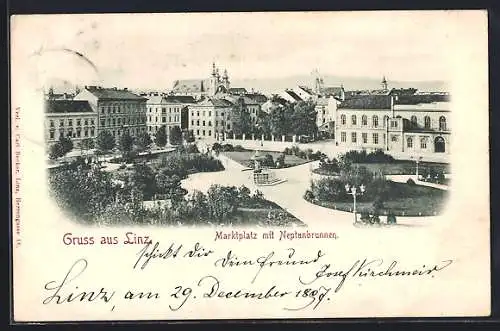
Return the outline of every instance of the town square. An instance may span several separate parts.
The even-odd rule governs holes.
[[[446,75],[429,71],[425,74],[394,63],[385,63],[361,69],[355,64],[364,61],[376,64],[376,58],[364,53],[355,53],[357,61],[346,67],[338,66],[339,61],[307,48],[304,43],[293,46],[308,52],[303,66],[281,68],[269,65],[279,60],[278,53],[261,61],[244,52],[236,59],[223,47],[207,48],[207,54],[195,52],[208,42],[203,38],[196,44],[186,44],[188,51],[179,53],[161,44],[169,56],[150,55],[145,47],[139,51],[144,61],[117,54],[118,68],[107,58],[91,58],[70,49],[50,51],[73,63],[74,68],[46,80],[43,89],[44,108],[43,131],[49,194],[61,210],[84,224],[111,225],[128,224],[202,226],[313,226],[317,224],[344,224],[349,227],[416,227],[431,223],[444,212],[452,179],[451,159],[452,98]],[[120,36],[111,25],[96,38],[78,36],[97,55],[106,44],[88,42],[102,39],[113,45],[116,41],[103,36]],[[280,46],[269,41],[279,39],[282,32],[277,28],[264,43],[268,48],[254,52],[278,52]],[[212,36],[214,42],[225,43],[230,37],[223,33]],[[248,38],[258,38],[262,31],[247,30]],[[339,50],[346,64],[354,54]],[[153,70],[149,63],[154,60],[163,71]],[[185,38],[194,38],[195,34],[184,31]],[[144,30],[145,45],[151,40]],[[90,25],[89,33],[101,27]],[[318,44],[327,42],[315,35]],[[138,69],[149,75],[136,75]],[[318,28],[311,24],[307,31]],[[378,34],[370,37],[378,41]],[[266,70],[252,70],[260,66]]]

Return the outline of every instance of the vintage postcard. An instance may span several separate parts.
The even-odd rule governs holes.
[[[490,253],[487,11],[395,11],[387,12],[310,12],[42,15],[11,16],[11,77],[13,318],[14,322],[241,319],[488,316],[490,312]]]

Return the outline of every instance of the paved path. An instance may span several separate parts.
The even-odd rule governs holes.
[[[199,173],[191,175],[182,182],[183,187],[190,191],[197,190],[206,192],[212,184],[229,185],[239,186],[244,185],[253,190],[260,190],[264,194],[265,198],[276,203],[302,221],[310,226],[325,228],[333,227],[333,230],[344,229],[353,229],[354,214],[350,213],[331,209],[312,204],[303,199],[304,192],[309,188],[311,177],[311,164],[305,164],[289,168],[281,169],[276,170],[277,177],[288,180],[286,182],[273,186],[256,186],[251,179],[252,172],[248,171],[243,171],[245,167],[221,154],[219,157],[227,170],[223,171],[210,173]],[[398,217],[398,225],[419,226],[429,225],[438,220],[439,216],[435,217]]]

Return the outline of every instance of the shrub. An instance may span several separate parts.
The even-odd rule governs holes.
[[[305,157],[309,160],[313,159],[312,158],[312,156],[314,153],[312,149],[308,148],[309,149],[306,149],[305,153]]]
[[[415,185],[415,181],[411,178],[409,178],[406,182],[407,184],[411,186]]]
[[[286,147],[283,152],[285,155],[290,155],[292,154],[292,150],[290,148]]]
[[[361,213],[360,218],[360,220],[364,223],[366,223],[370,221],[370,215],[368,213],[364,212],[365,213]]]
[[[394,214],[390,213],[387,217],[387,224],[396,224],[396,216]]]
[[[188,145],[187,145],[186,149],[187,153],[200,153],[198,148],[196,144],[190,144]]]
[[[300,148],[298,146],[294,145],[295,146],[292,146],[290,150],[291,154],[289,155],[293,155],[298,156],[299,152],[300,152]]]
[[[314,199],[314,195],[312,191],[310,190],[306,190],[305,194],[304,195],[304,199],[309,202],[312,202]]]
[[[212,145],[212,150],[215,152],[220,152],[222,149],[222,145],[219,143],[217,142]]]
[[[278,168],[281,168],[285,166],[286,165],[285,162],[285,154],[283,153],[284,154],[280,154],[276,159],[276,164]]]
[[[222,147],[222,151],[226,152],[230,152],[234,151],[234,149],[233,145],[229,144],[224,144]]]
[[[265,158],[262,162],[262,166],[270,167],[274,167],[275,165],[273,157],[271,154],[267,154],[266,153]]]
[[[236,145],[235,147],[234,145],[234,151],[239,152],[245,151],[247,150],[240,145]]]

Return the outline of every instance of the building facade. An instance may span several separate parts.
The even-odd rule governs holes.
[[[130,92],[126,89],[109,88],[105,88],[97,86],[86,86],[81,92],[75,96],[74,100],[83,100],[88,102],[97,116],[97,124],[98,134],[103,131],[109,131],[117,140],[125,131],[134,136],[147,131],[146,104],[147,99]]]
[[[199,100],[203,97],[213,96],[217,93],[227,93],[230,89],[230,82],[227,70],[224,70],[223,74],[220,73],[214,62],[213,62],[210,76],[206,79],[201,79],[179,80],[174,81],[173,87],[171,93],[174,95],[191,96]]]
[[[44,129],[45,141],[49,144],[54,143],[62,137],[66,137],[77,143],[84,139],[90,138],[94,139],[97,135],[97,115],[87,101],[63,100],[47,100],[45,106],[45,112]]]
[[[449,116],[450,110],[448,102],[407,104],[403,105],[395,104],[395,97],[390,95],[366,95],[353,97],[338,105],[335,123],[336,145],[352,149],[383,150],[395,152],[412,152],[418,154],[449,153],[450,135],[450,127]]]
[[[163,126],[164,126],[168,137],[171,129],[176,126],[183,128],[182,119],[183,115],[187,114],[187,108],[191,105],[195,104],[196,102],[194,98],[190,96],[182,96],[168,95],[166,96],[153,96],[148,99],[147,104],[147,130],[154,140],[157,130]]]
[[[194,104],[188,106],[188,122],[189,124],[188,129],[193,132],[195,138],[197,139],[204,138],[221,139],[226,131],[227,132],[232,131],[232,124],[231,117],[234,104],[223,98],[219,98],[211,97]]]

